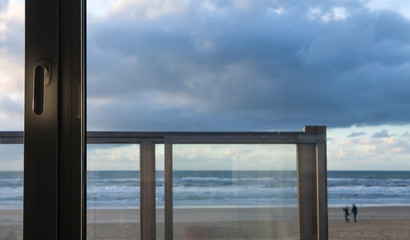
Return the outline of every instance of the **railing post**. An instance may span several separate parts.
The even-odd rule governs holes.
[[[304,240],[313,240],[317,239],[317,230],[316,201],[316,153],[316,148],[315,144],[297,144],[297,185],[298,207],[298,225],[299,239]]]
[[[311,126],[303,128],[306,135],[317,135],[317,144],[297,144],[297,179],[298,201],[298,225],[299,239],[323,240],[328,239],[327,201],[327,179],[326,156],[326,127],[321,126],[317,127],[309,127]]]
[[[317,217],[318,231],[318,240],[328,240],[328,212],[327,203],[328,205],[327,198],[327,169],[326,132],[326,127],[318,127],[316,135],[324,135],[324,141],[317,143],[316,148],[316,168],[317,202],[317,213],[318,219]]]
[[[155,190],[155,145],[153,142],[145,141],[140,144],[140,232],[142,240],[155,240],[156,236],[156,216],[155,209],[156,205]]]
[[[165,225],[165,240],[172,240],[173,238],[173,197],[172,190],[173,192],[172,160],[172,144],[166,143],[165,144],[165,166],[164,173],[165,207],[165,217],[164,221]]]

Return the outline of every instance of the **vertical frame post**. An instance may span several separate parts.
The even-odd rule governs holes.
[[[164,171],[165,193],[165,217],[164,221],[165,225],[165,240],[172,240],[173,238],[173,183],[172,154],[173,156],[172,149],[172,144],[166,143],[165,144],[165,167]]]
[[[85,106],[85,43],[84,0],[33,0],[26,1],[25,68],[25,122],[24,145],[24,215],[23,230],[24,239],[74,240],[85,239]],[[45,63],[50,77],[43,86],[39,85],[42,106],[40,111],[33,111],[32,107],[33,91],[33,79],[38,79],[34,74],[33,68],[41,62]]]
[[[299,239],[325,240],[328,239],[327,197],[327,178],[326,155],[326,127],[322,126],[306,126],[304,129],[305,135],[316,135],[317,140],[316,144],[297,144],[297,174],[298,204],[298,225]]]
[[[317,196],[317,210],[318,240],[324,240],[328,239],[328,211],[327,204],[328,206],[327,191],[327,159],[326,152],[327,154],[326,147],[326,127],[317,127],[316,135],[324,135],[324,141],[317,143],[316,148],[316,169],[317,175],[316,173]]]
[[[316,239],[317,233],[317,221],[316,210],[317,206],[316,191],[316,148],[315,144],[297,144],[297,184],[298,206],[298,225],[299,239],[308,240],[312,240]]]
[[[149,141],[145,141],[140,144],[140,232],[142,240],[156,240],[156,214],[155,210],[156,206],[155,189],[155,144]]]
[[[58,37],[59,31],[58,0],[34,0],[26,1],[25,40],[25,86],[24,137],[24,200],[23,223],[24,239],[48,239],[52,240],[58,238],[58,171],[59,127],[58,123],[59,115],[59,104],[58,100],[59,84],[59,50]],[[42,93],[42,109],[41,113],[33,111],[35,79],[34,68],[42,61],[48,62],[49,82],[41,87]]]
[[[59,170],[59,204],[58,208],[59,214],[58,219],[59,229],[58,240],[74,240],[86,238],[86,166],[85,162],[86,154],[86,124],[85,117],[86,113],[85,68],[85,0],[65,0],[63,1],[58,1],[59,7],[59,75],[60,79],[59,100]]]

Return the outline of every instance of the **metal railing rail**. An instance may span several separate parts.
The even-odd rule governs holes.
[[[165,192],[165,240],[173,240],[173,213],[172,190],[172,154],[173,144],[297,144],[297,177],[298,227],[299,239],[328,239],[327,192],[326,140],[326,126],[306,126],[302,132],[87,132],[87,144],[140,144],[140,179],[141,239],[155,239],[156,235],[155,202],[155,144],[164,144],[165,150],[165,166],[164,170]],[[0,144],[23,144],[23,132],[0,132]]]

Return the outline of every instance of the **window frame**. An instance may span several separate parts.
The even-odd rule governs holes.
[[[85,239],[85,223],[86,215],[85,196],[86,192],[85,145],[86,126],[85,121],[85,45],[85,0],[31,0],[26,2],[25,37],[25,72],[24,149],[24,180],[23,233],[24,239]],[[51,82],[44,89],[44,112],[38,116],[32,111],[34,68],[42,59],[50,63]]]

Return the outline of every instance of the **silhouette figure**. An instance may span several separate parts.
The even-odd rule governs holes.
[[[355,204],[353,204],[351,212],[353,214],[354,218],[354,219],[355,224],[357,221],[356,220],[356,216],[358,212],[357,207],[356,208]]]
[[[349,208],[347,205],[344,209],[343,207],[343,211],[345,212],[345,218],[347,224],[349,221],[348,215],[349,216],[350,215],[349,212]]]

